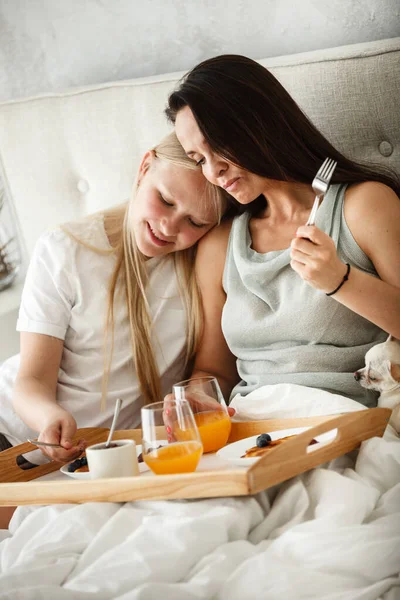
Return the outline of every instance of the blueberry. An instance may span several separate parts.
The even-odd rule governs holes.
[[[79,458],[68,465],[68,472],[74,472],[80,467],[80,463]]]
[[[260,448],[268,446],[268,445],[271,440],[271,436],[267,433],[262,433],[257,437],[256,442],[257,447],[261,447]]]
[[[78,469],[82,467],[87,466],[87,458],[88,457],[84,456],[82,458],[78,458],[68,465],[68,472],[74,472]]]

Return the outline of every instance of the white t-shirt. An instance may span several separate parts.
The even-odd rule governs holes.
[[[117,425],[118,429],[135,428],[140,425],[140,410],[143,403],[132,358],[129,324],[125,299],[117,300],[114,311],[115,325],[115,344],[108,386],[106,412],[101,412],[101,391],[104,363],[104,329],[109,281],[115,265],[115,256],[111,254],[100,254],[80,244],[60,229],[44,233],[37,242],[26,277],[17,325],[19,331],[40,333],[65,340],[57,384],[57,402],[74,416],[79,427],[110,426],[117,397],[124,400]],[[165,259],[155,258],[145,262],[149,272],[148,299],[153,321],[153,345],[161,378],[163,395],[169,392],[173,383],[182,379],[186,338],[186,316],[179,292],[173,260],[169,257]],[[111,249],[101,218],[68,224],[68,229],[79,239],[97,248]]]

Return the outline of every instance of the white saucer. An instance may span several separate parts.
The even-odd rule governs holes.
[[[87,480],[91,479],[89,472],[68,472],[68,464],[61,466],[60,471],[64,474],[75,479],[82,480]],[[149,470],[149,467],[143,462],[139,462],[139,469],[140,473],[144,472]],[[142,445],[136,445],[137,457],[142,451]]]

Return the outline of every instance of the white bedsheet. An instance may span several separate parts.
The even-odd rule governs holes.
[[[0,600],[64,600],[110,599],[127,600],[248,600],[264,598],[271,600],[399,600],[400,593],[400,440],[389,425],[383,438],[374,438],[363,443],[358,455],[346,456],[253,497],[188,501],[113,503],[95,503],[18,509],[12,521],[9,536],[0,545]],[[259,395],[258,417],[269,412]],[[303,414],[312,414],[312,402]],[[335,413],[335,399],[328,398]]]

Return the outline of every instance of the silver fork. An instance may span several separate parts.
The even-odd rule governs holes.
[[[317,173],[312,183],[312,189],[316,195],[312,209],[308,219],[306,225],[314,225],[317,211],[321,200],[326,193],[328,189],[332,176],[337,165],[337,162],[330,158],[326,158]]]

